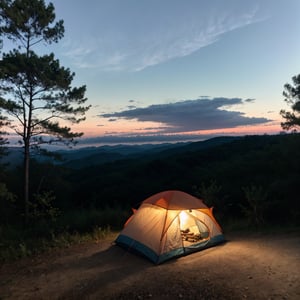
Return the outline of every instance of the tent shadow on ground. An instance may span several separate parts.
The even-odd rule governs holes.
[[[71,298],[74,299],[74,295],[79,299],[81,295],[85,295],[85,291],[89,290],[89,294],[103,289],[103,294],[106,287],[118,286],[118,282],[136,275],[142,274],[145,270],[154,266],[153,264],[145,258],[138,255],[133,254],[118,246],[113,244],[108,248],[102,251],[97,252],[88,257],[79,258],[77,262],[72,262],[72,264],[65,267],[70,272],[80,269],[81,279],[76,281],[75,285],[70,288],[62,295],[61,299],[67,299]]]
[[[158,274],[161,270],[169,270],[164,276],[172,276],[169,267],[174,271],[181,267],[181,263],[185,264],[186,263],[192,267],[193,263],[212,251],[217,251],[225,245],[223,242],[222,244],[196,252],[190,255],[171,259],[159,265],[156,265],[151,262],[145,257],[138,253],[132,253],[117,245],[112,245],[103,251],[97,252],[88,257],[81,258],[70,267],[70,271],[79,269],[82,275],[79,281],[75,282],[59,299],[79,299],[88,295],[99,294],[99,291],[101,291],[102,298],[113,293],[118,294],[120,286],[124,288],[124,283],[130,287],[131,285],[136,283],[136,280],[142,278],[144,273],[149,271],[154,274]],[[183,258],[182,262],[179,258]]]

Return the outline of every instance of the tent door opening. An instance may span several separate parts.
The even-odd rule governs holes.
[[[202,242],[208,240],[210,235],[208,227],[202,222],[194,216],[188,211],[180,211],[179,216],[180,230],[184,248],[185,247],[188,247],[192,244],[194,244]]]

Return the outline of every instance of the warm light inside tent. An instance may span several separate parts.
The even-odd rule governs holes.
[[[139,208],[128,220],[125,226],[116,240],[116,243],[134,252],[138,252],[147,257],[156,264],[161,263],[171,258],[191,253],[203,249],[207,248],[223,241],[224,239],[222,232],[214,218],[211,210],[207,208],[202,201],[192,196],[180,191],[166,191],[154,195],[144,200]]]
[[[188,215],[185,211],[181,211],[179,214],[180,223],[180,227],[182,228],[186,227],[188,220],[189,216]]]

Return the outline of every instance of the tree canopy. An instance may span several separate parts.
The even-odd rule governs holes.
[[[293,77],[292,80],[293,84],[285,84],[283,94],[287,103],[287,104],[291,106],[292,111],[281,110],[280,113],[281,115],[285,120],[286,121],[281,123],[282,128],[287,130],[291,129],[295,129],[300,127],[300,74],[298,75]]]

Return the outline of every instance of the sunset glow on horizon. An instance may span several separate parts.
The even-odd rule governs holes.
[[[116,122],[102,121],[100,125],[98,120],[94,120],[90,119],[77,125],[72,126],[73,131],[83,132],[86,138],[94,137],[98,137],[110,135],[119,135],[132,134],[149,135],[160,134],[160,128],[165,126],[161,123],[149,122],[139,122],[135,120],[131,121],[125,120],[114,121]],[[218,134],[222,135],[226,134],[231,135],[258,134],[274,134],[279,133],[283,130],[280,125],[280,121],[274,121],[263,124],[255,125],[250,125],[226,128],[193,131],[181,132],[187,135],[192,134],[199,135],[200,138],[202,134],[203,135]]]

